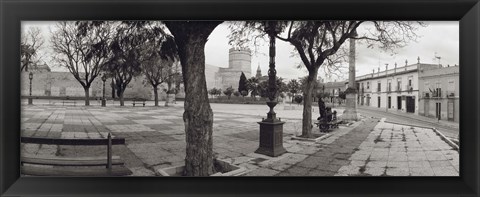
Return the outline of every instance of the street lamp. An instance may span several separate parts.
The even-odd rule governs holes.
[[[276,113],[274,112],[274,108],[277,103],[275,98],[277,93],[276,75],[275,64],[275,35],[279,32],[278,27],[276,21],[266,21],[265,24],[265,30],[269,36],[270,40],[269,55],[269,66],[268,75],[269,79],[267,88],[269,101],[266,102],[270,109],[267,115],[267,119],[263,119],[260,123],[259,121],[260,129],[259,148],[254,152],[257,153],[262,154],[274,157],[284,154],[286,151],[283,145],[283,126],[284,122],[276,118]]]
[[[107,78],[105,74],[103,74],[101,79],[103,82],[103,95],[101,103],[102,103],[102,107],[105,107],[106,106],[105,91],[105,82]]]
[[[28,105],[32,105],[33,104],[32,95],[32,84],[33,74],[31,71],[29,74],[29,82],[30,80],[29,89],[29,94],[28,101]]]

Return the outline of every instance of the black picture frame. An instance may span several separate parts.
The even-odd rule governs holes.
[[[479,172],[479,93],[480,75],[479,64],[480,6],[477,0],[320,0],[203,0],[157,1],[89,0],[85,1],[75,0],[0,0],[1,27],[0,52],[0,196],[7,196],[242,196],[406,196],[476,196],[480,195]],[[460,111],[461,115],[460,126],[460,170],[460,177],[223,177],[194,177],[190,178],[134,177],[106,178],[64,178],[42,177],[20,177],[19,163],[20,113],[20,74],[19,63],[20,21],[25,20],[266,20],[268,19],[325,20],[450,20],[460,21]]]

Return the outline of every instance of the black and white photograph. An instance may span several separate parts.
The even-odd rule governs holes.
[[[459,21],[347,21],[341,20],[293,21],[94,21],[26,21],[21,21],[20,52],[20,80],[21,118],[20,163],[22,176],[139,176],[143,177],[168,176],[303,176],[330,177],[334,176],[459,177],[460,171],[459,150],[460,96],[460,42]]]

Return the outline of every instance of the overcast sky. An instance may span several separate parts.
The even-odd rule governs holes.
[[[443,65],[452,65],[459,64],[459,22],[455,21],[442,22],[426,22],[427,27],[419,27],[417,34],[420,36],[416,42],[410,42],[406,47],[396,50],[394,54],[382,51],[377,48],[371,49],[366,47],[366,44],[361,43],[357,43],[356,54],[356,75],[358,76],[372,72],[374,68],[376,73],[379,66],[382,72],[385,68],[385,64],[389,64],[389,68],[393,68],[395,61],[399,67],[405,65],[405,60],[408,60],[408,64],[412,64],[417,62],[417,57],[420,57],[420,62],[425,63],[440,63],[434,56],[441,57],[440,62]],[[217,27],[210,36],[206,46],[206,63],[212,65],[220,67],[228,67],[228,49],[232,47],[228,43],[228,36],[230,32],[228,28],[229,23],[225,22]],[[296,65],[300,65],[301,61],[298,56],[292,56],[294,49],[290,44],[277,40],[276,65],[278,76],[288,79],[298,78],[307,74],[306,69],[297,69]],[[42,60],[50,66],[52,65],[50,57],[52,52],[49,43],[51,30],[54,30],[54,26],[55,22],[35,22],[30,21],[22,23],[22,32],[32,26],[40,27],[45,43],[41,53]],[[262,74],[266,75],[268,68],[268,44],[266,42],[258,48],[258,53],[252,54],[252,75],[256,72],[258,64],[262,70]],[[346,74],[339,73],[340,77],[333,77],[329,80],[342,80],[347,78]],[[359,31],[369,26],[361,26]],[[326,76],[320,71],[319,76]],[[61,70],[57,68],[51,68],[54,70]]]

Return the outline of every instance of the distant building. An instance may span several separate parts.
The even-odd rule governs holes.
[[[427,68],[419,70],[419,89],[421,93],[419,101],[419,114],[429,117],[445,120],[459,122],[459,108],[460,110],[459,101],[459,67],[455,65],[456,66],[450,66],[433,69],[429,69]]]
[[[219,68],[217,72],[216,72],[214,76],[215,82],[215,87],[224,90],[229,87],[232,87],[237,90],[241,74],[243,72],[247,79],[251,77],[251,53],[250,49],[246,48],[230,48],[229,51],[229,63],[228,68]]]
[[[415,64],[408,65],[407,60],[404,67],[397,67],[397,63],[390,70],[387,64],[385,70],[380,72],[380,67],[375,74],[375,70],[370,74],[356,77],[356,81],[359,93],[358,96],[358,104],[368,106],[379,108],[396,110],[411,113],[418,114],[419,106],[419,71],[427,69],[436,69],[440,66],[436,64],[426,64],[420,63],[420,58],[417,58],[418,62]]]

